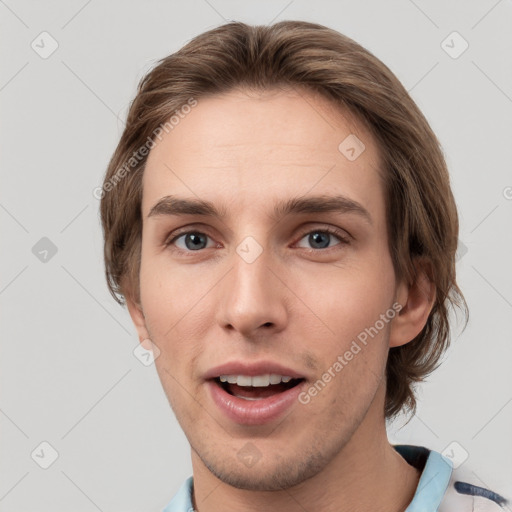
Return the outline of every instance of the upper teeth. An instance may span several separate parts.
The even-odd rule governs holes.
[[[264,387],[268,386],[272,384],[279,384],[280,382],[287,383],[293,378],[289,376],[284,376],[276,374],[266,374],[262,375],[253,376],[239,375],[220,375],[220,382],[226,382],[240,386],[245,386]]]

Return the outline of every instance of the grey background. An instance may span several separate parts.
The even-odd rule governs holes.
[[[469,458],[460,466],[484,485],[512,497],[512,339],[510,327],[512,308],[512,174],[509,166],[512,159],[512,4],[510,0],[460,1],[280,1],[242,2],[218,0],[166,1],[46,1],[0,0],[1,73],[0,82],[2,156],[1,161],[0,220],[2,228],[0,290],[1,311],[0,511],[160,511],[191,472],[188,447],[164,395],[153,365],[146,367],[132,354],[139,342],[127,313],[110,298],[103,278],[102,243],[97,201],[93,196],[122,131],[124,119],[138,81],[156,60],[176,50],[197,34],[231,19],[261,24],[288,19],[301,19],[325,24],[355,39],[385,62],[405,85],[439,136],[448,161],[461,218],[461,249],[457,273],[472,314],[466,331],[454,330],[454,342],[443,365],[419,390],[419,412],[405,427],[403,418],[389,426],[390,441],[417,444]],[[30,455],[46,440],[60,455],[48,469],[42,469]],[[470,44],[467,50],[455,59],[440,44],[455,30]],[[45,30],[59,43],[56,52],[44,59],[30,46],[33,41],[48,52],[51,41],[38,35]],[[58,250],[41,261],[48,244],[47,237]],[[461,40],[447,39],[452,52],[461,49]],[[39,460],[50,455],[44,448]]]

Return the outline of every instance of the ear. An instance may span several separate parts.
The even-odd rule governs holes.
[[[389,343],[390,347],[402,346],[411,341],[419,334],[424,327],[434,304],[436,296],[436,288],[432,278],[432,268],[430,263],[424,260],[417,260],[415,263],[416,274],[413,284],[408,284],[402,281],[398,286],[396,296],[396,300],[402,307],[398,314],[391,323]]]
[[[126,304],[133,323],[137,331],[140,343],[146,339],[150,338],[150,336],[146,326],[146,322],[142,307],[138,301],[134,299],[133,295],[130,293],[126,293],[125,298]]]

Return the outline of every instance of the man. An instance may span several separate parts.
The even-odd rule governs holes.
[[[115,299],[127,305],[141,342],[153,351],[158,374],[173,410],[190,443],[193,473],[164,512],[237,510],[242,511],[470,511],[479,500],[492,511],[507,502],[502,497],[471,482],[460,482],[447,457],[423,447],[390,445],[384,422],[404,409],[415,412],[414,385],[434,369],[449,341],[448,307],[466,305],[454,278],[458,228],[457,213],[442,152],[428,123],[391,71],[361,46],[331,29],[306,22],[284,22],[268,27],[230,23],[196,37],[181,50],[161,61],[141,82],[123,134],[105,176],[101,202],[107,279]]]

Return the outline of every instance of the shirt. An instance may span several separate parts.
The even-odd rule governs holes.
[[[509,500],[494,492],[469,481],[467,474],[462,481],[459,468],[454,468],[450,459],[435,451],[422,446],[404,445],[392,445],[399,454],[410,464],[422,472],[414,497],[404,512],[503,512],[504,506],[510,504]],[[161,512],[195,512],[192,504],[193,482],[193,477],[189,477],[168,505]]]

